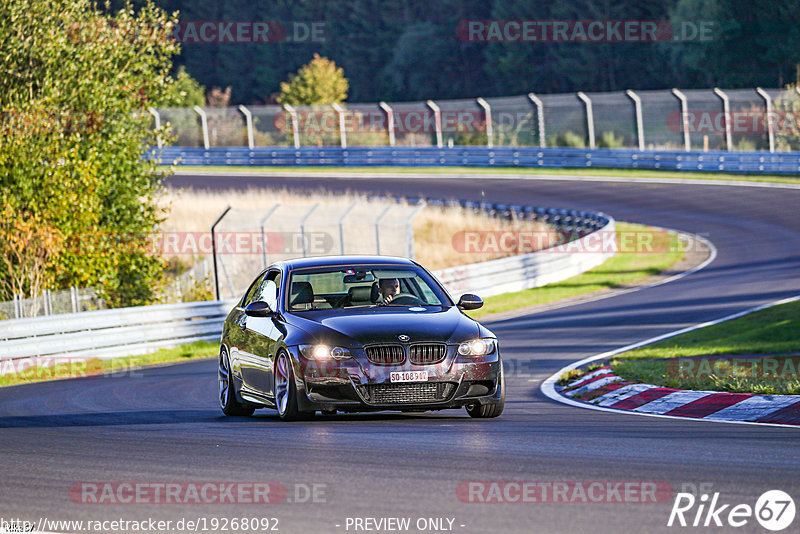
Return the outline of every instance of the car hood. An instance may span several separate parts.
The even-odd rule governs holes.
[[[287,320],[310,335],[309,342],[352,347],[374,343],[399,342],[398,335],[408,335],[411,343],[418,341],[436,341],[456,343],[471,339],[481,334],[478,323],[463,314],[455,307],[445,307],[427,308],[423,311],[411,311],[406,307],[384,307],[380,308],[363,308],[324,310],[288,315]]]

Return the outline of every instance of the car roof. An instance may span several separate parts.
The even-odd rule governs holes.
[[[329,256],[300,258],[279,262],[274,265],[276,267],[283,267],[289,270],[318,267],[331,267],[344,266],[367,265],[417,266],[417,264],[408,258],[386,256],[370,255],[350,255],[348,256]]]

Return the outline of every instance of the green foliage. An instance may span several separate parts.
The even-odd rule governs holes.
[[[567,132],[560,133],[553,137],[553,138],[549,144],[552,146],[569,147],[585,147],[586,145],[585,139],[581,136],[571,131],[565,131]]]
[[[349,85],[342,68],[337,67],[334,62],[315,53],[313,58],[310,62],[299,69],[296,75],[291,76],[288,82],[281,82],[280,87],[280,95],[277,99],[279,103],[294,105],[323,105],[343,102],[346,98]]]
[[[597,147],[602,148],[620,148],[624,147],[624,140],[620,137],[616,137],[614,131],[603,131],[597,141]]]
[[[0,75],[0,109],[4,110],[3,139],[0,148],[0,198],[16,217],[23,217],[64,237],[48,249],[46,276],[55,288],[98,286],[98,292],[112,305],[133,305],[151,302],[161,274],[161,259],[148,251],[145,236],[154,230],[161,217],[156,201],[164,171],[141,156],[144,149],[156,143],[147,108],[164,103],[176,95],[175,81],[170,75],[171,59],[179,47],[165,36],[174,20],[147,0],[139,10],[126,7],[112,15],[98,11],[90,0],[14,0],[0,3],[0,57],[4,58]],[[0,276],[10,277],[9,269],[0,267]],[[23,290],[28,294],[36,289],[30,282]],[[17,263],[11,270],[26,267]],[[7,289],[0,297],[10,298]]]
[[[184,107],[203,106],[206,104],[205,89],[201,84],[188,73],[185,66],[180,66],[177,70],[175,77],[175,81],[168,89],[163,100],[159,103],[159,107]]]

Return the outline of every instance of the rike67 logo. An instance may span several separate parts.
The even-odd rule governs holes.
[[[764,528],[771,531],[780,531],[786,529],[794,521],[796,510],[795,504],[791,496],[780,490],[771,490],[764,493],[757,499],[754,507],[744,503],[733,505],[729,503],[724,504],[719,501],[720,493],[716,492],[710,496],[704,493],[698,499],[691,493],[677,493],[667,524],[670,527],[674,525],[683,527],[714,526],[721,527],[725,526],[737,528],[747,525],[754,518]]]

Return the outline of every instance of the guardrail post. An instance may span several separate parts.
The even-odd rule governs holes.
[[[577,94],[578,98],[582,100],[585,106],[586,121],[587,127],[587,133],[589,140],[589,149],[596,149],[595,136],[594,123],[592,105],[591,99],[583,92],[579,91]]]
[[[386,113],[387,119],[387,129],[389,141],[389,146],[395,146],[395,135],[394,114],[392,108],[385,102],[381,101],[379,104],[380,108]]]
[[[265,223],[270,217],[282,204],[278,203],[273,206],[265,215],[259,222],[260,229],[262,238],[262,254],[263,266],[265,269],[268,265],[267,244],[265,234]]]
[[[291,105],[287,104],[283,104],[284,109],[289,113],[292,126],[294,144],[294,148],[297,149],[300,147],[300,143],[299,128],[297,112]]]
[[[80,311],[79,306],[79,299],[78,290],[76,286],[72,286],[68,289],[70,290],[70,295],[72,310],[73,313],[77,313]]]
[[[210,148],[209,136],[207,116],[205,112],[202,108],[198,106],[194,106],[195,112],[200,116],[202,128],[204,148],[207,150]]]
[[[163,140],[159,132],[161,128],[161,124],[160,115],[157,109],[153,107],[149,107],[148,111],[154,118],[154,122],[156,134],[157,145],[159,149],[163,148]]]
[[[345,254],[344,237],[343,224],[344,220],[350,212],[358,203],[354,202],[350,204],[339,218],[338,223],[339,234],[340,240],[340,252],[343,256]]]
[[[532,92],[527,95],[536,108],[537,112],[537,116],[539,140],[539,145],[542,149],[546,147],[545,129],[544,114],[544,109],[543,102]]]
[[[723,106],[723,112],[725,123],[725,134],[726,150],[731,152],[733,148],[732,143],[731,119],[730,112],[729,99],[726,93],[715,87],[713,90],[716,95],[721,99]]]
[[[375,220],[375,230],[376,250],[376,254],[380,256],[380,243],[379,230],[380,222],[384,216],[388,213],[392,206],[388,205]]]
[[[241,113],[245,116],[246,122],[247,133],[248,141],[248,147],[252,150],[254,147],[254,130],[251,112],[243,105],[239,105],[238,108]]]
[[[493,131],[491,110],[490,106],[487,101],[479,96],[476,101],[483,109],[484,111],[486,123],[487,143],[487,147],[493,147]]]
[[[673,95],[678,99],[680,103],[682,132],[683,134],[685,151],[690,151],[691,149],[689,126],[688,107],[688,101],[686,96],[677,88],[673,88],[672,91]]]
[[[339,125],[340,137],[340,142],[341,148],[346,149],[347,147],[346,131],[345,122],[345,115],[344,117],[345,109],[341,105],[337,103],[333,103],[332,107],[337,113]]]
[[[300,223],[301,243],[302,257],[306,258],[307,254],[305,239],[305,222],[314,211],[319,205],[319,203],[313,205],[309,211],[305,214]]]
[[[636,127],[639,151],[643,151],[645,149],[645,145],[643,129],[643,122],[641,100],[639,96],[632,90],[627,90],[626,93],[629,98],[633,101],[634,105]]]
[[[215,228],[218,224],[231,209],[231,206],[227,206],[224,210],[211,226],[210,230],[211,234],[212,250],[213,272],[214,278],[215,300],[220,300],[219,284],[218,275],[215,239]]]
[[[434,101],[428,100],[426,103],[432,111],[434,115],[434,122],[437,144],[438,149],[443,147],[442,123],[441,118],[441,112],[440,108],[436,105]]]
[[[775,150],[774,125],[772,111],[772,100],[768,93],[758,86],[755,91],[764,99],[765,103],[767,125],[769,150],[772,154]]]

